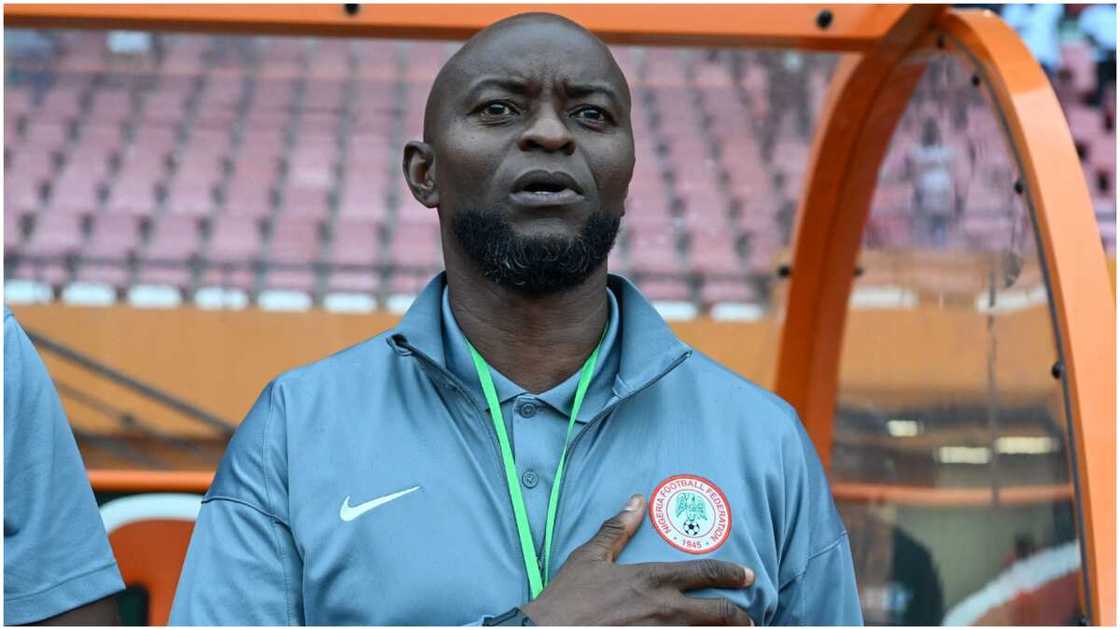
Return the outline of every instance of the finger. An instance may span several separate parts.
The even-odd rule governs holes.
[[[599,530],[584,546],[584,550],[597,559],[614,561],[642,522],[644,499],[641,495],[635,494],[630,498],[622,511],[604,522]]]
[[[706,588],[746,588],[754,583],[755,576],[752,570],[739,564],[711,559],[649,564],[646,573],[655,586],[672,586],[682,591],[694,590]]]
[[[727,598],[712,598],[684,597],[682,608],[688,618],[689,625],[755,626],[753,620],[746,611]]]

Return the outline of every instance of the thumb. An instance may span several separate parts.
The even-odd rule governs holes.
[[[614,561],[640,526],[644,516],[643,510],[645,502],[643,496],[635,493],[628,501],[622,511],[604,522],[599,530],[586,545],[587,550],[597,559],[602,560]]]

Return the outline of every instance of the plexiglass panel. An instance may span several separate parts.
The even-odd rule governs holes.
[[[1057,347],[1029,203],[1019,182],[1020,170],[986,85],[963,58],[945,55],[931,61],[894,135],[880,173],[852,292],[844,341],[832,456],[832,480],[852,541],[866,620],[870,624],[1076,624],[1084,611],[1078,602],[1082,578],[1069,435],[1060,382],[1051,373]]]

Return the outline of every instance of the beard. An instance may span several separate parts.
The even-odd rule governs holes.
[[[575,237],[551,236],[522,237],[515,233],[511,224],[494,211],[464,210],[456,213],[452,222],[452,231],[463,250],[478,266],[484,277],[500,286],[530,295],[544,295],[562,292],[580,285],[597,269],[605,263],[619,230],[621,217],[596,212],[590,216]]]

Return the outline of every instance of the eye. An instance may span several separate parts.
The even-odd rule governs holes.
[[[508,103],[501,101],[492,101],[482,105],[477,111],[486,119],[490,119],[503,118],[516,115],[516,110]]]
[[[571,116],[585,121],[598,124],[614,122],[609,115],[604,109],[594,106],[583,106],[573,112]]]

